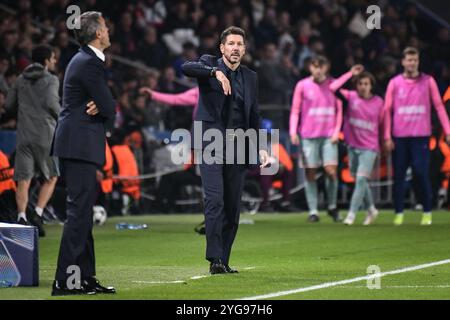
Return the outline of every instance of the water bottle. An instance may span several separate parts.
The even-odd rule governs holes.
[[[117,223],[116,225],[116,229],[119,230],[123,230],[128,228],[128,224],[126,223]]]
[[[6,288],[14,286],[12,285],[14,284],[10,281],[6,280],[0,280],[0,288]]]
[[[146,224],[135,224],[123,223],[124,222],[116,224],[116,229],[119,230],[127,230],[125,229],[132,230],[136,230],[147,229],[148,227],[148,225]]]
[[[133,230],[139,230],[146,229],[148,228],[147,224],[129,224],[128,229]]]

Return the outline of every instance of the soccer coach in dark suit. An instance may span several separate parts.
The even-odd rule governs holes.
[[[225,134],[225,129],[254,129],[258,132],[260,128],[260,118],[257,100],[257,74],[241,64],[241,60],[245,53],[245,33],[243,29],[236,27],[230,27],[222,32],[220,48],[222,55],[220,59],[207,55],[202,56],[198,62],[187,62],[181,67],[186,76],[197,78],[200,92],[198,109],[194,121],[201,121],[203,130],[217,129],[224,134],[224,147],[229,145],[226,140],[234,140],[235,136]],[[249,164],[234,164],[216,162],[209,164],[202,161],[200,168],[203,188],[206,237],[206,258],[210,263],[210,274],[238,272],[229,267],[229,260],[232,246],[238,229],[241,198],[246,170]],[[269,158],[267,151],[260,148],[259,153],[262,167],[268,166]],[[194,140],[202,138],[196,136],[194,127]],[[231,146],[238,149],[243,147]],[[225,152],[230,152],[225,147]],[[202,141],[201,146],[205,147]]]
[[[63,176],[66,183],[67,194],[66,203],[67,220],[64,226],[61,242],[55,279],[52,290],[52,295],[110,293],[115,293],[115,289],[111,287],[103,287],[95,277],[95,262],[94,245],[92,233],[93,221],[93,207],[96,195],[96,170],[102,167],[105,160],[105,126],[107,122],[113,121],[115,114],[115,103],[106,81],[103,50],[110,46],[108,29],[100,12],[84,12],[79,18],[79,25],[75,29],[75,34],[81,45],[79,52],[75,55],[67,66],[63,84],[63,100],[62,109],[58,119],[52,146],[52,155],[59,157]],[[76,279],[76,271],[78,267],[80,278]]]

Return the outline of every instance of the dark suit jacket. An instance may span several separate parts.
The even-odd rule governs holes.
[[[63,100],[61,113],[60,113],[52,144],[52,155],[64,158],[82,160],[101,165],[105,162],[105,127],[106,123],[113,120],[115,115],[115,102],[107,85],[104,64],[89,47],[83,46],[79,51],[72,59],[66,69],[63,87]],[[99,111],[97,115],[91,116],[86,113],[86,104],[93,99]]]
[[[194,120],[203,122],[203,129],[216,128],[223,131],[224,127],[223,110],[226,104],[226,97],[223,92],[222,86],[216,78],[211,76],[211,71],[214,66],[226,75],[226,66],[222,58],[218,59],[214,56],[208,55],[203,55],[198,62],[187,62],[182,65],[182,71],[187,76],[197,78],[200,92],[198,107]],[[246,124],[245,130],[251,128],[256,130],[260,129],[260,117],[257,99],[258,93],[257,73],[241,64],[242,71],[244,90],[245,124]]]

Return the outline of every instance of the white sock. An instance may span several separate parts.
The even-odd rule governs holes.
[[[347,217],[348,218],[355,218],[355,216],[356,216],[354,212],[350,211],[349,210]]]
[[[368,210],[369,214],[374,214],[377,210],[375,206],[373,204]]]
[[[329,207],[328,205],[328,210],[333,210],[337,208],[337,206],[335,205],[330,205]]]
[[[309,213],[310,217],[312,215],[317,215],[318,217],[318,211],[310,211]]]
[[[43,208],[37,207],[36,206],[35,211],[41,218],[43,213]]]
[[[22,217],[26,222],[27,220],[25,212],[20,212],[18,215],[18,222]]]

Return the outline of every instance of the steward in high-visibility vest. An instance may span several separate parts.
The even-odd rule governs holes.
[[[111,150],[117,166],[119,176],[131,176],[135,177],[139,176],[139,173],[137,163],[133,153],[128,145],[123,145],[119,144],[112,147],[111,146]],[[140,199],[140,179],[114,179],[114,183],[122,185],[121,191],[126,194],[130,195],[133,199],[138,200]]]
[[[13,179],[12,178],[14,173],[14,169],[12,168],[11,167],[7,156],[0,149],[0,194],[8,190],[11,190],[16,191],[16,185]]]
[[[444,104],[448,101],[450,100],[450,86],[449,86],[446,91],[443,97],[443,100]]]
[[[112,192],[113,190],[113,178],[112,180],[113,172],[113,157],[111,149],[108,143],[106,143],[105,152],[105,164],[103,168],[103,173],[104,177],[102,181],[101,182],[101,188],[103,193],[107,194]]]

